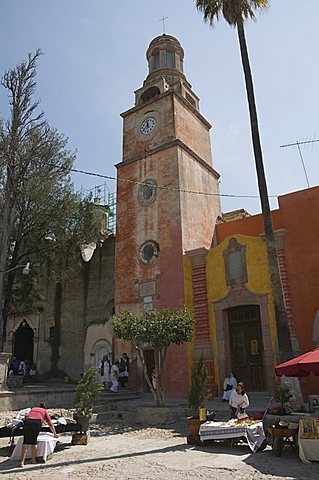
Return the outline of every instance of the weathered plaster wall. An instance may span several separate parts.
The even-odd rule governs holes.
[[[84,368],[84,353],[87,330],[90,326],[88,338],[90,343],[99,340],[101,327],[105,326],[103,335],[108,337],[112,345],[111,329],[109,324],[114,305],[114,252],[115,246],[114,237],[110,236],[101,247],[97,247],[91,260],[86,264],[81,259],[70,277],[57,286],[56,282],[48,276],[44,277],[42,285],[42,306],[36,319],[36,337],[34,345],[34,358],[39,374],[45,376],[54,376],[65,374],[74,379],[78,379]],[[22,314],[10,316],[8,323],[8,331],[16,329],[24,317],[33,328],[35,315]],[[9,337],[7,347],[12,352],[13,344]],[[93,332],[96,325],[97,332]]]
[[[239,243],[246,246],[246,256],[248,279],[246,287],[252,294],[266,294],[268,297],[267,306],[270,330],[272,351],[274,355],[277,350],[277,337],[274,311],[273,307],[266,249],[264,240],[259,237],[251,237],[240,235],[233,235]],[[218,348],[218,344],[216,318],[216,313],[214,309],[214,304],[227,298],[230,291],[230,287],[226,285],[225,268],[223,252],[227,248],[230,237],[223,240],[220,244],[209,251],[206,258],[207,298],[209,310],[210,334],[214,356],[214,372],[215,382],[218,386],[221,382],[220,373],[221,365],[219,365],[216,355]],[[185,296],[188,306],[192,306],[192,276],[190,263],[190,259],[186,258],[184,260],[185,288]],[[237,305],[241,305],[240,298]]]

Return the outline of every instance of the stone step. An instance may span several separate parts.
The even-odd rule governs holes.
[[[115,410],[116,411],[113,411],[101,412],[95,415],[94,416],[94,421],[92,422],[101,423],[107,423],[111,421],[118,421],[130,423],[135,423],[136,419],[136,412],[131,412]]]
[[[119,389],[118,393],[104,392],[101,393],[98,397],[95,402],[95,405],[110,403],[122,401],[128,401],[143,398],[143,396],[140,392],[134,391],[126,391],[124,392],[120,390]]]

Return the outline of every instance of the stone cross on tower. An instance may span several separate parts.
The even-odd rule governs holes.
[[[159,21],[159,22],[163,22],[163,34],[165,34],[165,20],[169,18],[167,16],[165,17],[163,16]]]

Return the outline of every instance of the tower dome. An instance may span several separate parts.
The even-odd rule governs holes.
[[[146,53],[146,57],[148,62],[149,72],[150,75],[160,69],[175,70],[183,75],[183,67],[184,51],[179,41],[174,36],[164,34],[152,40]]]
[[[185,98],[198,110],[199,108],[199,99],[194,93],[184,74],[183,67],[184,51],[178,39],[170,35],[162,34],[151,41],[146,52],[146,56],[148,64],[148,75],[143,83],[143,87],[139,89],[135,92],[135,100],[136,105],[142,104],[167,91],[173,89]]]

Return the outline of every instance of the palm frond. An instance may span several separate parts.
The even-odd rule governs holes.
[[[269,4],[269,0],[196,0],[196,7],[203,15],[204,21],[209,23],[213,27],[219,20],[222,16],[231,26],[235,26],[240,23],[244,23],[248,18],[255,19],[255,11],[268,9]]]

